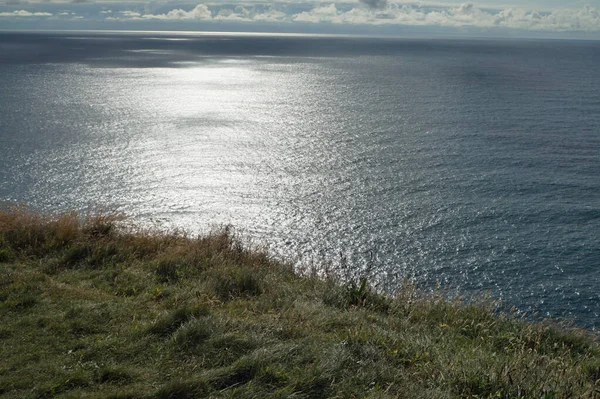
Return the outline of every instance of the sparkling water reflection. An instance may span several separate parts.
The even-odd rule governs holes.
[[[1,64],[0,156],[5,165],[0,172],[0,200],[24,202],[43,209],[83,209],[99,205],[123,211],[141,224],[203,232],[217,225],[232,224],[249,240],[267,246],[272,253],[305,262],[326,260],[338,266],[343,258],[356,274],[370,267],[381,287],[392,292],[407,275],[429,289],[437,283],[452,293],[469,294],[488,290],[527,311],[576,316],[586,325],[597,326],[600,312],[599,280],[600,192],[600,80],[588,76],[600,76],[597,44],[539,42],[420,42],[254,37],[252,42],[229,36],[227,47],[237,40],[245,50],[224,50],[194,38],[173,42],[169,37],[135,38],[120,36],[93,42],[110,43],[109,51],[32,62],[12,59]],[[57,37],[54,45],[61,49],[68,37]],[[0,36],[0,41],[25,40]]]

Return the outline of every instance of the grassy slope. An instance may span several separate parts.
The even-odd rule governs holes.
[[[582,331],[526,322],[507,315],[495,315],[487,304],[469,305],[423,296],[407,285],[394,299],[373,293],[365,284],[342,284],[295,274],[290,267],[271,260],[262,252],[245,250],[227,231],[197,239],[175,234],[128,233],[115,229],[113,218],[100,216],[81,218],[74,214],[51,218],[33,214],[21,209],[8,209],[0,213],[0,397],[80,397],[163,398],[216,397],[373,398],[530,397],[535,398],[600,397],[600,352],[595,338]]]

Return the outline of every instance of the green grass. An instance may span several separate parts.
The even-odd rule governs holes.
[[[264,252],[247,249],[226,230],[203,237],[145,232],[122,228],[114,215],[39,215],[22,208],[6,208],[0,214],[0,396],[8,398],[204,398],[600,398],[600,353],[597,337],[586,331],[545,322],[526,321],[509,314],[499,314],[490,302],[449,301],[440,296],[422,294],[408,283],[392,297],[375,293],[365,280],[346,283],[296,273],[291,266],[273,260]]]

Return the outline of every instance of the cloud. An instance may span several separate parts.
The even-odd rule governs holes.
[[[0,12],[0,17],[46,17],[54,15],[52,13],[44,12],[32,12],[24,10],[15,10],[17,11],[7,12]]]
[[[147,14],[141,15],[141,19],[150,19],[173,20],[212,20],[212,13],[205,4],[198,5],[190,11],[186,11],[182,9],[174,9],[164,14]]]
[[[212,12],[206,5],[201,4],[189,11],[182,9],[174,9],[162,14],[142,13],[135,11],[119,11],[120,17],[109,16],[105,19],[114,20],[168,20],[173,21],[182,20],[222,21],[239,22],[253,22],[257,21],[264,22],[290,22],[289,15],[284,12],[271,7],[260,6],[258,7],[232,6],[223,6]]]
[[[224,4],[209,6],[202,3],[189,11],[177,8],[162,14],[142,13],[135,11],[121,11],[119,17],[106,17],[111,19],[128,20],[188,20],[250,22],[322,23],[360,25],[370,25],[427,26],[449,28],[474,27],[486,30],[495,28],[561,32],[573,31],[600,32],[600,14],[596,8],[589,6],[578,9],[566,9],[550,11],[538,11],[515,7],[494,8],[481,8],[469,2],[458,5],[411,4],[390,2],[386,0],[359,0],[360,4],[339,2],[312,6],[305,4],[301,7],[296,3],[282,4],[269,6],[264,3],[247,6]]]
[[[331,5],[326,6],[322,6],[316,7],[309,11],[302,12],[292,17],[292,20],[299,22],[308,22],[312,23],[329,22],[337,23],[341,14],[334,3],[329,4]]]
[[[126,18],[137,18],[141,17],[142,14],[138,12],[134,11],[120,11],[119,14]]]
[[[254,14],[253,19],[254,21],[273,22],[282,22],[287,20],[287,14],[278,10],[270,9],[266,11]]]
[[[344,11],[340,11],[333,2],[329,5],[318,6],[309,11],[302,12],[292,17],[292,20],[300,22],[317,23],[329,22],[339,24],[392,25],[449,27],[473,27],[485,29],[496,28],[506,28],[543,31],[556,31],[560,32],[575,31],[600,32],[600,14],[597,9],[587,5],[580,10],[574,9],[557,10],[550,12],[533,11],[517,8],[506,8],[498,10],[481,9],[472,3],[465,3],[458,6],[425,6],[390,3],[385,10],[376,9],[372,7],[366,9],[357,7]]]
[[[366,5],[370,8],[375,9],[382,9],[386,8],[388,4],[388,0],[360,0],[360,2]]]
[[[252,21],[250,10],[249,10],[242,6],[238,6],[233,9],[225,8],[219,10],[213,19],[215,20],[230,21],[234,21],[247,22]]]

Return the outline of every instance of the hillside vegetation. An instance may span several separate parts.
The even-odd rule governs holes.
[[[116,217],[101,214],[45,216],[15,207],[0,211],[0,396],[7,398],[205,398],[600,398],[600,353],[596,336],[584,330],[522,320],[509,314],[499,314],[489,302],[448,301],[441,296],[422,294],[408,283],[392,297],[375,293],[364,280],[347,283],[295,271],[291,266],[271,259],[266,253],[246,248],[227,230],[196,238],[182,233],[147,232],[122,227]]]

